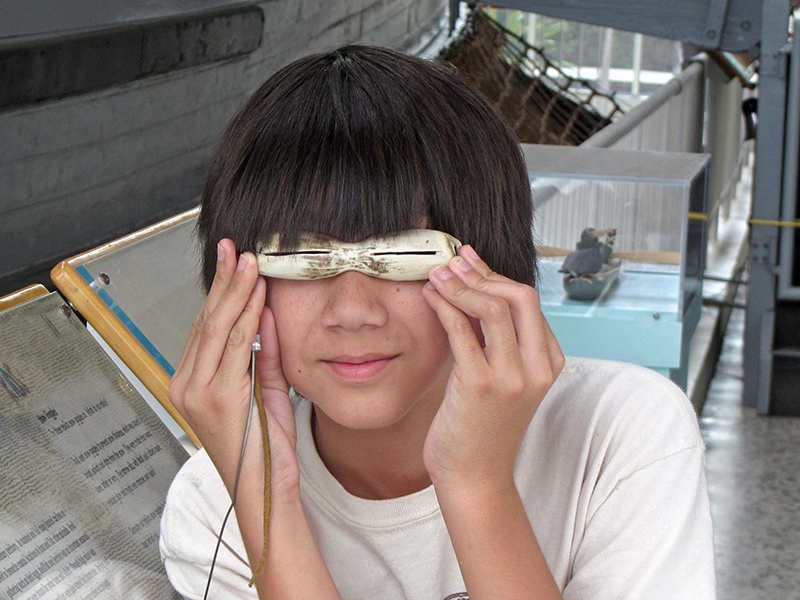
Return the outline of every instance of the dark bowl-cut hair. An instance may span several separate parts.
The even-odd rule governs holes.
[[[228,127],[210,169],[204,189],[198,229],[203,251],[203,281],[208,290],[215,275],[217,242],[230,237],[239,251],[253,251],[274,233],[280,233],[284,248],[295,246],[300,232],[323,234],[348,242],[420,227],[445,231],[474,248],[494,271],[533,286],[536,276],[536,257],[532,237],[532,207],[529,181],[519,143],[485,99],[458,76],[453,67],[377,47],[347,46],[329,53],[312,55],[292,63],[275,73],[255,92]]]

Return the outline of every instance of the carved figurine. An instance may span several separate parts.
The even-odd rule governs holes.
[[[570,299],[586,301],[597,299],[617,277],[620,268],[619,260],[612,260],[613,245],[616,234],[616,229],[610,229],[598,231],[592,228],[587,228],[582,231],[580,240],[576,245],[576,249],[566,256],[559,271],[565,274],[563,281],[565,292]],[[606,236],[605,242],[600,240],[601,236]]]

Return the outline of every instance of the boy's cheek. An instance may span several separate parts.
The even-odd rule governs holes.
[[[284,375],[289,385],[299,392],[304,395],[303,390],[305,387],[304,382],[310,375],[296,359],[289,345],[284,351],[284,345],[281,343],[281,364]]]

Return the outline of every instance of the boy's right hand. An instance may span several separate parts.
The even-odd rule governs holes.
[[[243,253],[237,261],[235,246],[231,240],[225,239],[219,243],[216,275],[206,300],[194,323],[182,358],[170,384],[170,400],[196,433],[231,493],[239,460],[249,406],[251,379],[249,371],[251,349],[256,333],[260,333],[262,350],[256,354],[264,404],[270,414],[274,468],[276,492],[287,492],[299,484],[299,470],[294,452],[296,435],[292,408],[288,396],[288,387],[280,365],[280,353],[272,313],[265,305],[266,281],[258,275],[255,258],[251,253]],[[258,418],[253,418],[243,470],[263,481],[264,462]]]
[[[293,410],[288,394],[288,385],[282,371],[279,346],[273,313],[266,305],[266,280],[258,275],[255,256],[245,252],[237,259],[233,241],[225,239],[219,243],[216,275],[207,298],[192,328],[183,356],[171,382],[169,398],[195,432],[232,496],[249,407],[251,379],[249,369],[252,346],[256,333],[260,334],[262,350],[256,353],[256,361],[267,419],[271,457],[271,512],[266,566],[255,581],[260,596],[266,598],[340,598],[315,543],[300,501],[298,464],[295,452],[296,432]],[[254,414],[237,491],[236,514],[252,568],[259,563],[264,545],[263,531],[265,462],[259,420]]]

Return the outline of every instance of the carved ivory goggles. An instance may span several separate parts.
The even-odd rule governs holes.
[[[309,280],[332,277],[346,271],[355,270],[370,276],[397,281],[426,280],[431,266],[445,264],[458,253],[462,243],[447,233],[432,230],[414,229],[383,237],[372,237],[357,243],[342,242],[333,238],[301,233],[299,246],[295,250],[279,251],[279,235],[275,235],[258,249],[257,256],[259,274],[269,277],[296,280]]]

